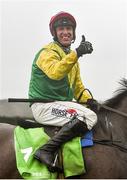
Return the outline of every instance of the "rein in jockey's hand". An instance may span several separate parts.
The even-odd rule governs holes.
[[[88,99],[86,103],[86,104],[88,107],[89,108],[95,112],[98,112],[99,109],[98,108],[99,102],[98,104],[97,100],[93,99]]]

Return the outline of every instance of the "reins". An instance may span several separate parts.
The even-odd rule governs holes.
[[[98,110],[102,108],[112,112],[116,113],[125,117],[127,117],[127,113],[125,113],[115,109],[103,104],[101,104],[97,102],[98,108]],[[84,91],[89,91],[87,92],[91,95],[92,99],[94,99],[92,94],[90,90],[86,88],[81,92],[81,93],[78,99],[78,101],[79,101]]]
[[[127,113],[125,113],[110,107],[103,104],[97,103],[98,107],[98,109],[103,108],[112,112],[116,113],[125,117],[127,117]]]

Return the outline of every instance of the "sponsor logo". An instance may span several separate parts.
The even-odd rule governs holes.
[[[32,149],[33,151],[32,147],[28,147],[30,148],[21,149],[21,153],[24,155],[24,159],[27,164],[27,160],[28,162],[30,155],[31,157]]]
[[[73,117],[78,115],[76,110],[74,109],[67,109],[61,110],[63,109],[52,108],[51,114],[54,115],[58,117],[62,117],[73,118]]]
[[[67,112],[68,111],[55,108],[52,108],[52,110],[51,114],[54,115],[58,116],[59,117],[66,117],[67,113]]]

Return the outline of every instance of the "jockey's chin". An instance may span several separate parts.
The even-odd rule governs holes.
[[[69,47],[71,45],[72,39],[70,38],[61,38],[63,39],[59,39],[60,44],[65,47]]]

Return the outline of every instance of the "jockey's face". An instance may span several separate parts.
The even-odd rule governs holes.
[[[73,30],[72,26],[60,26],[56,28],[56,32],[57,38],[60,44],[61,44],[66,47],[70,46],[71,44],[72,39],[73,41]]]

